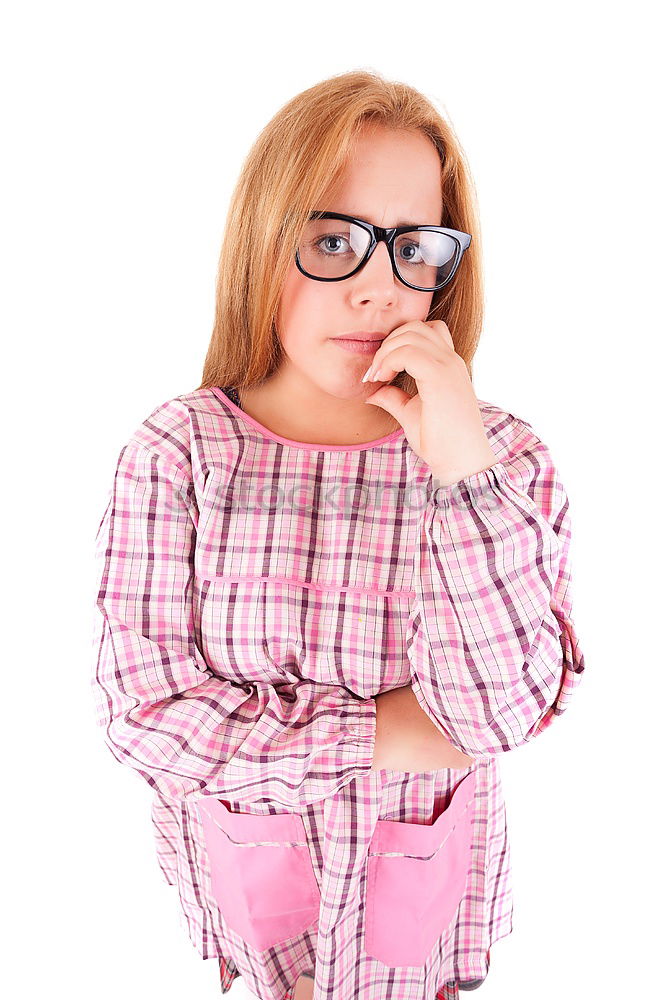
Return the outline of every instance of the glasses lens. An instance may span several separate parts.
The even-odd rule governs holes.
[[[421,288],[434,288],[452,277],[458,261],[459,243],[447,234],[435,231],[420,230],[397,235],[394,245],[394,255],[398,270],[406,281]]]
[[[349,274],[356,268],[367,249],[371,238],[367,231],[353,223],[338,219],[314,219],[307,223],[298,247],[299,259],[302,266],[307,273],[315,277],[328,278],[340,278]]]
[[[298,247],[299,260],[303,269],[313,277],[334,279],[345,277],[353,272],[368,249],[370,236],[366,230],[355,224],[341,219],[314,219],[307,222]],[[459,245],[455,239],[441,232],[424,230],[404,233],[397,236],[394,245],[395,261],[401,276],[413,286],[428,289],[440,285],[453,276],[459,257]]]

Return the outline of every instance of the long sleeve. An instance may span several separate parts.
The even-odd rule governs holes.
[[[545,730],[566,709],[583,673],[584,661],[572,619],[569,552],[571,536],[568,499],[548,450],[525,421],[512,417],[512,444],[505,456],[489,468],[431,492],[423,511],[420,538],[415,557],[415,598],[410,613],[407,638],[412,688],[423,710],[456,748],[476,758],[493,756],[515,748]]]
[[[328,796],[371,768],[374,753],[376,701],[362,699],[343,686],[299,681],[276,688],[267,684],[233,682],[213,674],[197,643],[193,600],[194,562],[198,515],[190,476],[162,454],[133,439],[121,450],[108,503],[96,536],[97,592],[94,629],[95,669],[91,679],[98,723],[104,730],[105,743],[118,761],[136,770],[154,788],[170,798],[228,797],[242,802],[269,801],[295,810]]]

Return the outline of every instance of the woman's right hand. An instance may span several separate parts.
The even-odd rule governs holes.
[[[376,723],[375,746],[372,770],[389,769],[410,772],[421,772],[446,768],[467,768],[474,764],[474,759],[455,748],[433,723],[420,706],[410,684],[376,695]]]

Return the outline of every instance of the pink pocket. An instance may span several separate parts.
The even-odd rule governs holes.
[[[280,814],[258,815],[232,812],[225,801],[210,798],[197,800],[210,865],[212,892],[227,925],[256,949],[264,950],[303,932],[317,920],[319,915],[320,893],[311,860],[303,818],[298,814]]]
[[[366,897],[365,951],[387,966],[422,966],[438,939],[449,926],[463,897],[470,868],[476,772],[472,771],[458,785],[447,808],[432,825],[378,819],[369,848]]]

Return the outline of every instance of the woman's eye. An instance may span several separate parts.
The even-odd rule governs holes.
[[[327,235],[315,241],[314,246],[317,251],[326,255],[341,255],[336,253],[336,250],[340,248],[340,244],[343,243],[349,247],[348,241],[344,237],[332,234],[331,235]]]
[[[421,262],[421,256],[419,252],[419,246],[415,243],[405,243],[400,246],[399,251],[401,258],[407,262],[412,263]],[[403,252],[407,250],[407,254]]]

